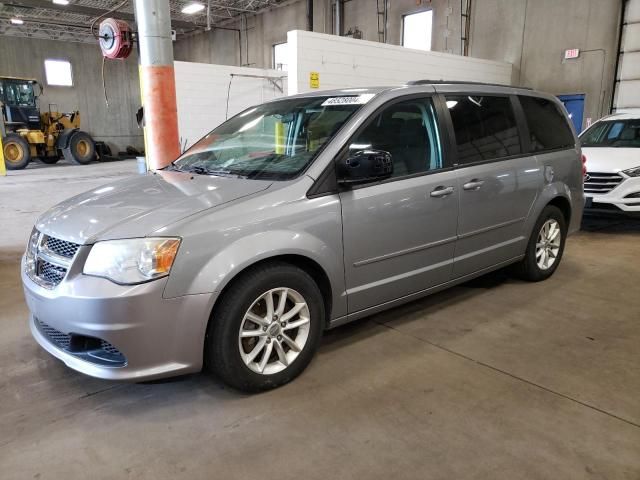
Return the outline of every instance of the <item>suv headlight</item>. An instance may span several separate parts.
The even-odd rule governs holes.
[[[640,167],[636,167],[626,170],[625,170],[622,172],[631,177],[636,177],[640,176]]]
[[[180,244],[180,238],[141,238],[137,239],[115,240],[99,242],[93,245],[83,268],[83,274],[102,277],[119,284],[137,284],[163,277],[169,274]]]

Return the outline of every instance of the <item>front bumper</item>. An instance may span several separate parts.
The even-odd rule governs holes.
[[[636,177],[626,177],[619,185],[609,192],[604,194],[590,193],[585,193],[585,199],[586,201],[584,213],[605,214],[626,214],[632,216],[640,215],[640,196],[636,197],[630,196],[636,194],[640,195],[640,178]]]
[[[22,278],[26,300],[30,313],[29,323],[33,337],[43,348],[73,369],[94,377],[113,380],[146,380],[200,371],[202,367],[204,339],[210,310],[214,300],[213,294],[190,295],[165,299],[163,293],[167,278],[132,286],[122,286],[105,279],[87,276],[72,268],[65,279],[54,289],[45,289],[34,282],[25,274],[24,257],[22,263]],[[69,335],[73,338],[99,339],[109,343],[124,356],[125,361],[111,366],[73,349],[62,348],[38,325],[37,320],[62,335]]]

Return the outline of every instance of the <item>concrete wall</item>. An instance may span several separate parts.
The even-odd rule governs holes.
[[[586,95],[585,120],[590,117],[594,120],[608,112],[612,92],[621,0],[472,0],[470,55],[479,58],[509,62],[514,65],[513,83],[559,94],[582,93]],[[243,53],[242,64],[267,68],[272,67],[272,44],[286,41],[286,31],[306,28],[306,1],[289,2],[260,14],[248,16],[246,32],[242,32]],[[391,0],[388,21],[388,43],[400,45],[403,15],[427,8],[433,9],[434,19],[432,46],[434,51],[458,54],[462,52],[460,0]],[[176,60],[238,64],[237,32],[216,32],[180,40],[176,44]],[[378,41],[376,6],[376,0],[352,0],[344,4],[344,32],[357,26],[365,40]],[[333,33],[333,14],[330,0],[314,0],[314,31],[322,33]],[[582,52],[580,59],[562,62],[563,51],[569,48],[580,48]],[[228,22],[227,27],[242,28],[239,21]]]
[[[413,79],[458,80],[505,84],[510,84],[512,77],[512,65],[508,63],[467,57],[439,52],[429,52],[374,42],[298,30],[289,32],[288,36],[289,48],[289,94],[307,92],[315,88],[322,90],[351,87],[363,87],[375,85],[402,85]],[[319,87],[311,86],[310,78],[311,72],[319,73]]]
[[[135,113],[140,104],[140,97],[135,53],[126,61],[108,61],[105,67],[106,86],[109,99],[109,109],[105,104],[101,77],[102,57],[97,45],[0,36],[0,75],[27,77],[32,77],[40,80],[44,87],[44,95],[38,100],[41,110],[48,110],[50,103],[56,103],[61,111],[79,110],[81,114],[81,128],[91,134],[97,140],[102,140],[108,143],[115,153],[125,149],[128,144],[142,150],[144,144],[142,132],[137,126],[135,119]],[[68,59],[72,66],[74,87],[46,86],[44,59]]]
[[[556,94],[585,94],[584,123],[589,118],[595,120],[608,113],[612,95],[621,5],[621,0],[473,0],[470,54],[475,57],[508,61],[514,64],[514,83]],[[579,48],[581,52],[579,59],[563,60],[564,49]]]
[[[272,70],[188,62],[175,62],[176,91],[179,133],[182,146],[189,147],[207,133],[230,117],[250,107],[284,95],[287,91],[287,79],[282,78],[283,72]],[[267,76],[272,78],[274,83],[265,78],[256,78]],[[280,86],[282,91],[273,84]]]

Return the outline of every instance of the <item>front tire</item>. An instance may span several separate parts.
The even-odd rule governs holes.
[[[205,341],[205,365],[227,384],[242,392],[258,392],[278,387],[294,379],[306,368],[317,350],[323,332],[325,315],[323,297],[316,283],[305,271],[287,263],[275,262],[256,267],[243,274],[226,290],[212,314]]]
[[[525,256],[514,268],[516,275],[524,280],[535,282],[547,279],[555,272],[561,260],[564,249],[567,231],[566,219],[560,209],[552,205],[547,205],[543,210],[535,225],[528,243]]]
[[[9,170],[17,170],[24,169],[29,163],[31,158],[30,153],[30,148],[28,142],[21,136],[15,133],[9,133],[2,139],[3,151],[6,168]]]

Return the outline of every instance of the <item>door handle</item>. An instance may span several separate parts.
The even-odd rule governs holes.
[[[443,186],[439,186],[430,192],[430,196],[438,198],[439,197],[444,197],[453,193],[454,191],[454,187],[452,186],[445,187]]]
[[[480,189],[484,182],[483,180],[475,179],[473,179],[463,185],[463,189],[468,191],[469,190],[476,190]]]

